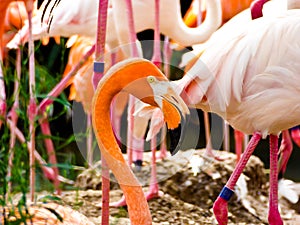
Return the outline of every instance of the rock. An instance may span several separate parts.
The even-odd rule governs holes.
[[[175,159],[171,157],[157,162],[157,175],[160,187],[164,194],[161,198],[154,199],[149,201],[149,206],[153,220],[153,224],[170,224],[174,225],[189,224],[217,224],[212,212],[212,205],[227,181],[235,166],[236,158],[234,154],[221,151],[215,152],[218,156],[225,159],[224,161],[217,161],[209,159],[203,155],[205,150],[191,150],[196,158],[201,159],[198,168],[190,164],[188,155],[191,155],[189,151],[183,152],[181,157]],[[248,193],[245,198],[250,207],[254,209],[252,213],[241,204],[235,194],[228,204],[229,210],[228,224],[267,224],[268,196],[268,189],[267,176],[264,172],[264,166],[260,159],[252,155],[243,173],[247,178],[246,180],[248,189]],[[94,206],[101,202],[101,191],[90,191],[88,189],[101,187],[101,171],[99,168],[95,171],[89,169],[81,174],[77,179],[76,184],[87,192],[83,195],[80,190],[73,199],[77,199],[79,211],[88,216],[100,216],[100,208]],[[144,164],[140,171],[135,171],[136,176],[143,185],[148,186],[151,172],[151,153],[145,153]],[[118,184],[112,181],[111,184],[113,189],[110,193],[111,201],[116,201],[121,198],[122,192],[119,188]],[[110,215],[117,217],[128,217],[127,207],[119,209],[110,209]],[[295,211],[289,209],[284,205],[280,208],[286,215],[295,215]],[[65,195],[65,201],[72,205],[77,206],[73,203],[70,203],[72,197]]]

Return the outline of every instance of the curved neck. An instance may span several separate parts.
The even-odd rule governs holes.
[[[151,224],[151,217],[147,202],[144,195],[142,188],[138,181],[135,177],[123,156],[114,136],[114,135],[110,120],[110,107],[113,97],[119,92],[123,90],[134,94],[138,97],[144,98],[153,94],[143,83],[147,79],[142,79],[149,75],[157,74],[157,69],[153,64],[153,71],[147,66],[147,72],[142,70],[144,69],[144,63],[139,63],[140,67],[135,66],[133,67],[130,66],[130,61],[134,62],[134,60],[126,60],[123,64],[121,63],[114,67],[103,77],[98,86],[93,101],[93,106],[92,115],[94,131],[100,148],[102,157],[104,157],[109,167],[112,171],[123,191],[127,202],[130,219],[132,224],[140,225],[141,224]],[[122,69],[122,65],[126,65],[126,69]]]
[[[161,28],[162,32],[168,36],[173,39],[179,44],[184,46],[188,46],[202,43],[209,39],[209,38],[217,29],[221,25],[222,21],[222,10],[220,0],[207,0],[206,3],[207,11],[206,18],[203,23],[199,26],[195,28],[191,28],[186,25],[183,20],[181,16],[180,9],[177,9],[176,13],[174,12],[175,15],[177,15],[177,25],[173,22],[167,23],[167,27]],[[170,24],[172,24],[172,29],[170,29]]]

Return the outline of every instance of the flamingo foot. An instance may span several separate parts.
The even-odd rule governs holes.
[[[110,203],[109,206],[115,208],[127,206],[126,200],[124,194],[121,199],[119,201]],[[100,204],[99,206],[101,206]]]
[[[153,191],[149,190],[145,195],[147,200],[148,201],[152,199],[159,198],[163,196],[164,194],[163,192],[158,190],[159,191]]]
[[[218,222],[219,225],[227,225],[228,221],[228,206],[227,201],[223,198],[219,196],[218,197],[216,201],[215,201],[213,206],[213,210],[215,217]]]
[[[268,220],[270,225],[283,225],[283,221],[282,220],[279,212],[278,209],[270,209],[269,212]]]
[[[205,155],[206,156],[210,158],[214,158],[212,159],[219,161],[223,161],[227,159],[225,158],[224,158],[217,156],[213,153],[212,149],[210,149],[206,148]]]
[[[162,160],[166,158],[167,156],[167,150],[165,149],[161,149],[157,157],[157,158]]]
[[[161,191],[160,191],[155,187],[151,188],[151,186],[149,190],[146,194],[145,192],[145,196],[147,200],[148,201],[152,199],[161,197],[165,194]],[[124,194],[121,199],[119,201],[110,203],[109,206],[115,208],[127,206],[126,200]],[[100,207],[102,207],[102,204],[97,205]]]

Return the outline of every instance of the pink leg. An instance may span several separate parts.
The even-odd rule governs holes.
[[[11,173],[13,165],[14,151],[16,136],[15,131],[18,118],[16,111],[18,107],[18,103],[19,102],[15,101],[8,115],[8,118],[10,118],[12,122],[10,127],[10,135],[11,133],[10,139],[10,143],[9,156],[7,172],[7,177],[11,177],[12,175]],[[11,181],[9,181],[8,183],[7,198],[10,193],[11,193],[12,187]]]
[[[166,158],[167,156],[167,149],[165,136],[166,134],[166,126],[163,126],[161,132],[161,138],[162,142],[161,140],[160,151],[159,158],[162,159]]]
[[[144,139],[140,139],[133,136],[132,137],[132,160],[135,165],[135,168],[139,171],[140,171],[143,163],[144,144]]]
[[[163,50],[164,58],[164,72],[165,74],[169,79],[170,75],[170,63],[172,52],[172,50],[170,46],[169,38],[166,35],[164,42],[164,52]],[[159,158],[162,159],[166,158],[167,156],[167,146],[165,137],[166,135],[166,128],[164,125],[161,132],[161,140],[162,140],[160,148],[160,153]]]
[[[284,174],[283,173],[285,172],[288,161],[292,152],[293,146],[291,138],[288,130],[284,130],[283,132],[282,130],[282,139],[278,153],[280,155],[278,163],[278,173]]]
[[[239,161],[242,153],[242,148],[243,144],[244,134],[241,132],[237,130],[234,130],[235,144],[235,149],[237,158],[236,161],[237,162]]]
[[[154,46],[152,59],[151,61],[159,68],[161,68],[161,62],[162,62],[160,50],[160,23],[159,19],[160,15],[160,0],[155,0],[155,19],[154,36]]]
[[[224,140],[223,147],[226,152],[229,152],[230,150],[230,139],[229,141],[230,133],[229,124],[225,121],[223,121],[224,136]]]
[[[39,114],[41,114],[41,115],[46,111],[47,107],[53,103],[53,101],[55,98],[56,97],[62,93],[62,92],[66,87],[69,81],[79,70],[82,66],[87,60],[95,51],[95,46],[94,44],[91,48],[82,58],[71,70],[52,90],[47,96],[46,98],[42,100],[42,101],[39,105]]]
[[[106,34],[107,18],[108,0],[99,0],[98,14],[97,23],[97,30],[96,39],[95,54],[94,73],[92,78],[93,82],[94,89],[96,89],[99,81],[102,78],[104,70],[104,62],[105,44]],[[109,170],[106,162],[104,158],[105,157],[101,157],[102,167],[102,210],[101,225],[109,225],[109,193],[110,187],[109,174]]]
[[[157,180],[156,159],[156,137],[153,137],[151,140],[151,149],[152,155],[151,170],[151,174],[149,191],[146,194],[146,199],[149,200],[155,198],[160,197],[164,194],[160,191],[159,190],[159,186]]]
[[[278,175],[277,171],[278,167],[278,137],[275,135],[270,135],[270,183],[269,204],[269,213],[268,220],[270,225],[283,225],[283,222],[280,216],[278,209]]]
[[[44,140],[45,145],[47,150],[48,158],[49,156],[49,161],[51,164],[53,168],[54,174],[55,179],[53,180],[55,188],[58,194],[61,194],[61,191],[59,187],[60,183],[58,178],[59,174],[59,172],[57,166],[57,162],[55,150],[54,145],[50,137],[51,137],[51,135],[50,126],[47,118],[46,116],[43,118],[39,119],[39,121],[42,133],[47,137]]]
[[[128,20],[129,34],[129,43],[131,43],[130,48],[131,46],[131,56],[134,57],[139,57],[138,49],[136,44],[137,38],[135,30],[133,14],[132,1],[130,0],[125,0]],[[128,161],[129,165],[132,165],[132,147],[133,145],[132,140],[133,134],[132,136],[133,126],[133,121],[134,105],[135,101],[133,96],[129,96],[128,111],[128,121],[127,142],[127,147]]]
[[[139,56],[137,47],[136,43],[137,39],[134,24],[134,22],[132,4],[131,0],[125,0],[126,4],[126,8],[128,19],[128,24],[130,33],[129,40],[130,38],[131,48],[131,56],[133,57],[137,57]],[[134,101],[135,101],[133,96],[129,96],[128,111],[128,120],[127,141],[127,148],[128,162],[130,166],[132,163],[132,141],[133,119],[134,105]],[[115,207],[125,206],[126,205],[126,201],[124,195],[121,200],[115,203],[110,204],[110,206]]]
[[[46,164],[46,163],[39,154],[36,150],[34,151],[35,159],[39,164],[43,172],[45,177],[50,180],[54,180],[55,178],[53,169],[45,166]],[[26,143],[25,137],[24,136],[22,132],[16,127],[15,127],[14,131],[16,136],[18,139],[22,144]],[[7,124],[11,130],[13,126],[14,126],[13,121],[9,119],[7,119]],[[30,143],[27,142],[27,146],[29,152],[30,150]],[[66,180],[65,178],[62,179]]]
[[[246,149],[240,160],[236,166],[228,181],[220,194],[215,202],[214,201],[213,210],[214,214],[219,224],[220,225],[226,225],[228,222],[228,212],[227,203],[231,197],[233,193],[234,186],[235,186],[237,181],[246,165],[249,159],[256,147],[258,143],[261,139],[261,134],[257,132],[255,133],[254,133]]]
[[[2,62],[0,61],[0,92],[0,129],[4,120],[5,122],[6,110],[6,97],[5,88],[3,72],[2,67]],[[1,51],[0,53],[1,55]]]
[[[28,13],[29,35],[28,47],[29,57],[29,84],[30,100],[27,112],[29,120],[30,146],[29,160],[30,168],[30,200],[34,202],[35,182],[35,169],[34,165],[35,159],[34,153],[35,145],[35,118],[37,114],[37,108],[35,94],[35,64],[34,59],[35,61],[34,54],[34,44],[32,36],[32,19],[33,5],[33,1],[31,0],[26,2],[26,8]]]
[[[207,112],[204,112],[204,121],[205,129],[206,145],[206,150],[205,154],[210,157],[212,157],[217,160],[220,161],[222,161],[225,160],[215,155],[212,150],[211,137],[210,130],[210,126],[209,117]]]
[[[298,126],[294,127],[291,129],[291,135],[293,140],[297,145],[298,146],[300,147],[300,127]]]
[[[134,128],[134,122],[133,124],[134,119],[133,115],[135,110],[135,99],[133,96],[129,96],[128,107],[128,115],[127,119],[128,123],[127,134],[127,149],[128,163],[131,167],[133,160],[133,134],[132,132]]]
[[[13,92],[14,101],[13,105],[9,113],[8,114],[8,118],[11,119],[12,123],[10,127],[11,136],[10,137],[10,148],[9,152],[10,152],[8,164],[8,168],[7,177],[11,177],[11,168],[13,167],[13,163],[14,152],[13,152],[15,144],[16,139],[16,135],[15,132],[17,124],[18,118],[17,111],[19,108],[19,81],[21,77],[21,52],[20,48],[17,49],[16,64],[17,78],[14,83],[14,94]],[[10,180],[8,183],[8,195],[9,193],[10,195],[12,186]]]

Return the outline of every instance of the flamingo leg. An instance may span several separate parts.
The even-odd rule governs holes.
[[[95,51],[95,46],[94,44],[91,48],[82,58],[71,70],[52,90],[47,96],[46,98],[42,100],[38,107],[41,115],[45,112],[46,108],[53,103],[55,97],[62,93],[70,79],[75,75],[82,66],[87,60]]]
[[[154,35],[154,42],[153,55],[151,61],[159,68],[161,68],[161,64],[162,60],[160,50],[160,19],[159,21],[160,13],[160,0],[155,0],[155,18]]]
[[[268,220],[270,225],[283,225],[283,222],[280,216],[280,214],[278,208],[278,172],[277,174],[278,166],[278,139],[277,135],[272,135],[271,133],[270,138],[270,182],[269,203],[269,213]]]
[[[152,154],[151,169],[150,186],[148,191],[146,194],[146,199],[149,200],[154,198],[161,197],[163,194],[163,192],[159,191],[159,186],[157,180],[157,176],[156,157],[156,144],[157,140],[155,135],[151,140],[151,150]]]
[[[223,124],[224,124],[223,128],[224,126],[224,142],[223,147],[225,151],[229,152],[230,150],[230,141],[228,137],[230,136],[229,132],[230,132],[228,123],[227,123],[225,120]]]
[[[44,140],[45,145],[47,150],[48,158],[49,156],[49,161],[52,167],[53,167],[54,175],[53,183],[56,190],[59,195],[61,194],[61,190],[59,186],[60,186],[60,182],[58,178],[59,174],[59,171],[57,167],[57,162],[54,144],[53,143],[50,137],[51,137],[51,132],[49,122],[45,113],[39,120],[40,125],[42,133],[47,137]]]
[[[16,62],[16,66],[17,78],[14,83],[14,94],[13,92],[14,101],[13,105],[9,113],[8,114],[8,118],[10,118],[12,122],[10,129],[11,134],[10,138],[10,142],[9,157],[8,166],[7,177],[11,177],[11,171],[13,166],[13,162],[14,152],[13,152],[15,144],[16,136],[15,131],[17,124],[18,118],[17,111],[19,108],[19,83],[21,76],[21,51],[19,47],[17,50]],[[11,193],[12,185],[10,180],[8,183],[8,193],[7,198],[10,193]]]
[[[228,221],[228,212],[227,203],[232,195],[233,193],[234,188],[239,178],[249,159],[262,137],[260,133],[257,132],[253,134],[253,135],[245,151],[230,177],[222,191],[214,203],[213,207],[213,211],[217,220],[220,225],[226,225]]]
[[[92,78],[94,89],[96,89],[99,81],[103,77],[104,67],[105,40],[106,38],[107,14],[108,4],[108,0],[99,0],[98,14],[97,29],[96,39],[95,54],[94,73]],[[102,155],[101,160],[102,164],[102,210],[101,225],[109,225],[109,199],[110,181],[108,165],[106,161]]]
[[[131,167],[133,160],[133,141],[134,137],[132,133],[132,132],[134,128],[134,119],[133,114],[135,110],[134,103],[135,105],[135,101],[134,97],[130,96],[129,98],[128,107],[128,119],[127,140],[127,146],[128,162]],[[130,0],[125,0],[126,5],[128,22],[129,30],[129,36],[131,55],[133,57],[137,57],[139,56],[138,49],[136,43],[137,39],[134,24],[133,12],[132,1]],[[143,149],[145,148],[140,148]]]
[[[169,37],[165,36],[164,43],[164,49],[163,53],[164,59],[163,57],[164,63],[164,72],[168,79],[169,77],[170,79],[170,65],[172,50],[170,46],[170,42]],[[166,135],[166,128],[167,127],[163,126],[161,132],[161,138],[160,153],[159,158],[162,159],[166,158],[167,156],[167,146],[165,137]]]
[[[27,113],[29,120],[30,146],[29,160],[30,168],[30,200],[34,202],[35,182],[35,169],[34,165],[35,159],[34,153],[35,145],[35,120],[37,113],[37,108],[35,94],[36,93],[35,88],[35,64],[34,59],[35,61],[34,54],[34,44],[32,36],[32,17],[33,7],[34,5],[32,0],[30,0],[26,2],[26,7],[28,15],[29,33],[28,49],[29,53],[29,86],[30,98]]]
[[[249,141],[249,135],[246,134],[245,133],[243,138],[244,140],[243,146],[244,144],[244,148],[245,150],[247,146]]]
[[[205,153],[206,155],[215,159],[219,161],[221,161],[225,160],[217,156],[213,153],[211,140],[210,125],[208,112],[204,112],[204,123],[205,129],[206,145],[206,149]],[[226,137],[225,138],[226,140]]]
[[[140,171],[143,164],[143,160],[144,146],[144,139],[136,138],[133,134],[132,139],[132,148],[133,146],[132,153],[132,162],[134,163],[136,171]]]
[[[0,63],[1,63],[0,68],[0,129],[1,127],[6,115],[6,109],[7,105],[6,104],[6,99],[5,101],[6,97],[5,88],[3,72],[2,67],[2,60]]]
[[[160,151],[159,158],[162,159],[166,158],[167,156],[167,146],[165,137],[166,135],[166,128],[167,127],[163,126],[161,132],[161,138],[162,142],[161,140]]]
[[[133,162],[133,153],[134,143],[133,139],[134,139],[133,133],[134,125],[134,116],[133,116],[135,109],[135,100],[133,96],[129,96],[128,107],[128,112],[127,119],[128,123],[127,134],[127,152],[128,162],[129,166],[131,166]]]
[[[134,127],[134,116],[133,118],[135,100],[133,96],[129,96],[128,105],[128,115],[127,119],[128,123],[127,134],[127,152],[128,162],[129,166],[131,166],[133,161],[133,139],[134,137],[132,132]],[[137,39],[135,31],[133,13],[132,3],[131,0],[124,0],[126,4],[126,8],[128,21],[129,31],[129,39],[131,55],[133,57],[137,57],[139,56],[138,49],[136,43]],[[126,205],[126,201],[124,195],[123,195],[121,199],[119,201],[109,204],[112,207],[117,207],[124,206]]]
[[[279,177],[283,175],[286,169],[287,164],[292,152],[293,146],[291,138],[288,130],[284,130],[283,132],[282,130],[282,139],[278,153],[279,154],[278,167],[278,173]]]
[[[46,110],[48,106],[52,104],[55,97],[56,97],[63,91],[71,77],[74,76],[88,58],[94,53],[95,49],[95,44],[71,70],[52,90],[47,96],[46,98],[42,100],[38,107],[38,114],[43,116],[39,119],[39,121],[43,134],[49,137],[51,136],[51,134],[48,120],[47,119]],[[52,141],[50,138],[46,138],[48,139],[45,139],[45,144],[49,158],[51,164],[53,165],[54,173],[52,180],[54,181],[54,185],[58,194],[62,192],[59,188],[60,183],[59,179],[59,175],[57,167],[54,165],[57,165],[56,154],[55,156],[54,146]]]
[[[40,155],[35,149],[34,151],[35,159],[39,164],[43,172],[45,177],[50,180],[55,180],[53,168],[50,168],[46,166],[45,167],[46,163]],[[16,126],[14,130],[16,138],[23,144],[25,143],[26,145],[26,140],[22,132],[21,132]],[[9,128],[12,130],[13,125],[14,127],[13,121],[8,118],[6,121]],[[29,152],[31,147],[29,142],[27,142],[27,147]],[[61,180],[68,180],[65,178],[63,178],[59,176],[58,178]],[[70,183],[69,180],[68,182]]]
[[[296,146],[300,146],[300,127],[298,126],[291,128],[291,134],[293,141],[298,145]]]
[[[13,105],[12,108],[8,114],[8,118],[12,121],[10,122],[9,123],[9,127],[11,131],[10,148],[9,164],[7,176],[11,176],[11,171],[13,156],[13,149],[15,144],[15,140],[17,133],[18,128],[16,126],[18,118],[16,111],[19,107],[19,83],[21,75],[21,52],[19,48],[17,50],[16,68],[17,74],[17,78],[15,81],[14,93],[13,95],[15,100]],[[46,167],[40,163],[41,158],[37,151],[35,149],[34,156],[36,159],[40,164],[44,174],[49,180],[53,180],[57,191],[59,193],[59,188],[58,171],[56,167],[52,169]],[[54,155],[49,154],[50,162],[55,165],[56,163],[56,159],[53,144],[52,145],[52,149],[54,153]],[[11,182],[9,182],[8,187],[8,193],[10,192],[11,188]],[[25,143],[25,138],[21,138],[23,143],[24,141]],[[19,140],[20,138],[20,134],[18,132]],[[48,146],[46,143],[46,147]]]
[[[240,159],[242,153],[242,149],[243,143],[244,135],[241,131],[235,130],[234,130],[235,146],[236,158],[237,156],[236,161],[237,163]]]

